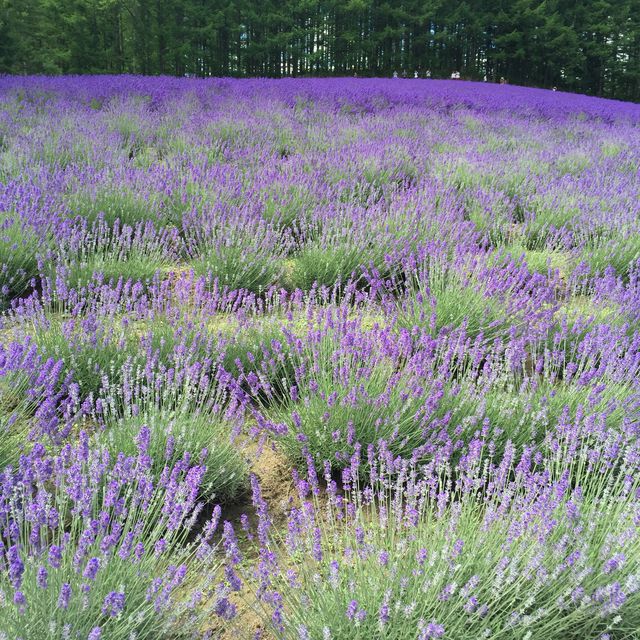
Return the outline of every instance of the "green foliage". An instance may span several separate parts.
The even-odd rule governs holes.
[[[239,244],[231,246],[221,243],[205,245],[199,249],[199,255],[188,264],[197,275],[205,275],[218,282],[219,287],[228,287],[232,290],[242,288],[257,293],[264,292],[268,287],[277,282],[282,271],[282,266],[276,256],[271,255],[266,251],[261,251],[256,247],[243,246]],[[251,243],[253,239],[247,239],[247,243]]]
[[[532,273],[537,273],[545,275],[551,270],[558,270],[562,273],[565,272],[571,261],[571,257],[567,252],[557,251],[546,249],[527,249],[520,244],[516,242],[505,248],[515,261],[523,258],[527,266]]]
[[[633,264],[640,260],[640,236],[635,233],[626,236],[623,240],[619,238],[601,238],[588,242],[581,253],[581,258],[591,269],[593,273],[603,273],[607,267],[613,267],[619,276],[627,278]]]
[[[314,209],[317,205],[312,195],[306,191],[304,187],[293,184],[283,185],[278,184],[267,191],[262,214],[263,218],[278,230],[291,229],[295,231],[301,224],[310,220]]]
[[[265,361],[272,351],[272,344],[274,340],[282,344],[283,334],[279,324],[271,319],[266,319],[260,322],[254,322],[241,327],[223,341],[221,347],[224,354],[222,361],[223,368],[237,378],[241,372],[245,373],[263,371]],[[271,373],[270,377],[281,378],[285,376],[286,372],[278,366],[275,371]]]
[[[220,568],[219,554],[193,534],[194,505],[189,503],[190,472],[185,469],[173,473],[170,480],[155,482],[147,466],[146,452],[135,457],[111,459],[105,449],[92,450],[86,459],[78,449],[69,449],[70,460],[55,459],[47,464],[62,469],[54,482],[40,481],[17,487],[6,510],[15,527],[16,546],[23,553],[19,588],[27,607],[14,606],[11,594],[16,587],[8,571],[0,571],[0,590],[5,596],[0,604],[2,632],[8,637],[30,640],[51,639],[59,637],[125,639],[135,637],[143,640],[195,638],[214,608],[208,601],[210,592],[201,576],[212,575]],[[53,514],[46,523],[35,524],[29,513],[32,496],[28,492],[36,493],[46,501],[46,513]],[[110,610],[109,603],[114,594],[121,599]],[[175,502],[182,502],[183,511],[179,512]],[[136,477],[132,479],[130,468],[136,469]],[[81,507],[84,517],[75,516]],[[63,585],[68,595],[62,600]],[[82,486],[82,507],[78,497]],[[48,552],[56,546],[58,555]],[[158,584],[165,585],[159,595]],[[201,600],[196,610],[192,604]]]
[[[306,450],[319,468],[326,459],[336,468],[347,466],[355,444],[359,443],[364,448],[383,440],[398,454],[408,454],[424,442],[424,425],[422,418],[427,389],[424,379],[419,379],[412,371],[399,369],[396,362],[376,350],[364,355],[357,350],[341,350],[336,344],[334,335],[329,331],[316,345],[293,357],[296,392],[288,394],[281,403],[274,405],[269,414],[274,423],[286,426],[286,432],[278,438],[282,448],[293,460],[302,461]]]
[[[258,2],[254,0],[226,0],[220,4],[210,0],[109,1],[88,3],[84,0],[4,0],[0,4],[0,72],[29,73],[130,73],[210,76],[353,75],[385,75],[431,71],[433,77],[447,77],[456,69],[465,78],[497,80],[505,76],[511,83],[538,85],[634,100],[640,99],[638,40],[640,29],[635,0],[590,0],[577,4],[557,1],[522,0],[494,5],[473,0],[460,4],[402,0],[398,2],[294,0]],[[278,152],[287,156],[295,147],[287,131],[279,132]],[[128,133],[137,133],[135,123],[113,123],[123,133],[123,142],[136,153]],[[341,110],[351,114],[353,107],[346,103]],[[219,147],[213,146],[214,159]]]
[[[360,247],[346,241],[342,243],[329,246],[322,246],[316,243],[309,243],[297,253],[288,264],[288,269],[286,273],[286,284],[289,289],[296,289],[309,290],[315,284],[322,286],[332,286],[339,281],[344,283],[352,277],[356,278],[361,275],[360,267],[367,263],[367,256]]]
[[[117,282],[118,279],[147,282],[159,271],[167,271],[175,260],[178,249],[178,234],[174,228],[155,229],[152,224],[140,222],[133,227],[117,223],[112,227],[107,226],[105,218],[101,214],[94,223],[83,228],[82,235],[74,238],[66,238],[61,241],[59,257],[56,262],[45,264],[44,275],[55,278],[56,274],[64,276],[69,287],[81,287],[96,279]]]

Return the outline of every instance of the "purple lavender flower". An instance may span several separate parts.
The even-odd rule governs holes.
[[[19,546],[14,544],[7,549],[7,557],[9,569],[9,578],[14,588],[19,589],[24,571],[24,565],[21,559]]]
[[[100,561],[98,557],[94,557],[89,559],[83,572],[83,576],[89,580],[94,581],[96,577],[97,573],[100,568]]]
[[[102,636],[102,631],[101,627],[97,626],[92,629],[90,633],[89,632],[88,640],[100,640]]]
[[[37,584],[39,588],[43,589],[47,589],[48,585],[48,570],[43,566],[39,566],[37,574]]]
[[[225,620],[229,620],[233,619],[236,615],[236,609],[235,605],[230,602],[227,598],[220,598],[216,604],[215,609],[215,613],[223,619]]]
[[[64,583],[61,587],[58,599],[58,607],[64,610],[66,610],[69,604],[69,601],[71,597],[72,591],[71,585],[68,583]]]
[[[444,636],[445,632],[445,628],[441,625],[433,621],[425,624],[422,620],[419,626],[419,633],[418,637],[422,640],[428,640],[436,638],[440,638]]]
[[[123,611],[125,604],[125,594],[122,592],[111,591],[104,599],[102,609],[103,614],[111,617],[115,617]]]
[[[17,589],[14,593],[13,601],[15,605],[17,605],[20,611],[23,612],[26,606],[27,602],[26,598],[23,592]]]
[[[618,553],[613,556],[606,561],[603,567],[603,571],[606,575],[616,571],[620,569],[624,563],[626,559],[624,554]]]
[[[363,637],[387,633],[424,638],[493,633],[615,636],[634,626],[638,514],[637,379],[640,373],[640,231],[636,187],[638,106],[540,90],[432,80],[413,84],[375,79],[298,79],[290,82],[168,79],[6,77],[0,78],[3,175],[0,191],[0,330],[0,519],[0,567],[13,591],[6,604],[19,625],[59,588],[60,634],[73,637],[76,605],[93,621],[81,633],[98,638],[131,601],[139,604],[127,623],[133,635],[154,614],[159,627],[177,617],[187,637],[212,603],[219,617],[233,618],[232,591],[255,587],[265,625],[282,637],[332,637],[357,624]],[[272,504],[243,460],[244,433],[271,444],[297,468],[289,504]],[[216,535],[222,508],[199,530],[202,505],[233,498],[245,484],[251,487],[257,530],[240,518],[251,550],[244,556],[230,522]],[[286,541],[280,541],[271,521],[282,508],[289,512]],[[205,578],[192,593],[190,576]]]

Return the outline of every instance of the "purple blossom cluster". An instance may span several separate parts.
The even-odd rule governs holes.
[[[0,78],[0,638],[188,638],[251,634],[244,616],[250,607],[261,621],[257,632],[291,639],[403,638],[632,638],[640,626],[639,472],[640,392],[640,106],[518,87],[439,81],[414,84],[362,79],[252,80],[86,77],[82,78]],[[290,467],[293,496],[263,483],[266,450]]]

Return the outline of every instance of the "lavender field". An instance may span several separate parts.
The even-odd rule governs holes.
[[[640,634],[640,105],[533,89],[455,81],[334,79],[204,80],[116,77],[0,78],[0,640],[156,640],[208,638],[319,640],[627,640]]]

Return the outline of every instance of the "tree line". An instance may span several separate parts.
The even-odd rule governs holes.
[[[0,73],[128,73],[206,76],[274,76],[334,75],[385,76],[399,74],[446,77],[456,70],[463,78],[497,80],[502,76],[512,83],[556,88],[640,101],[640,8],[637,0],[449,0],[0,0]]]

